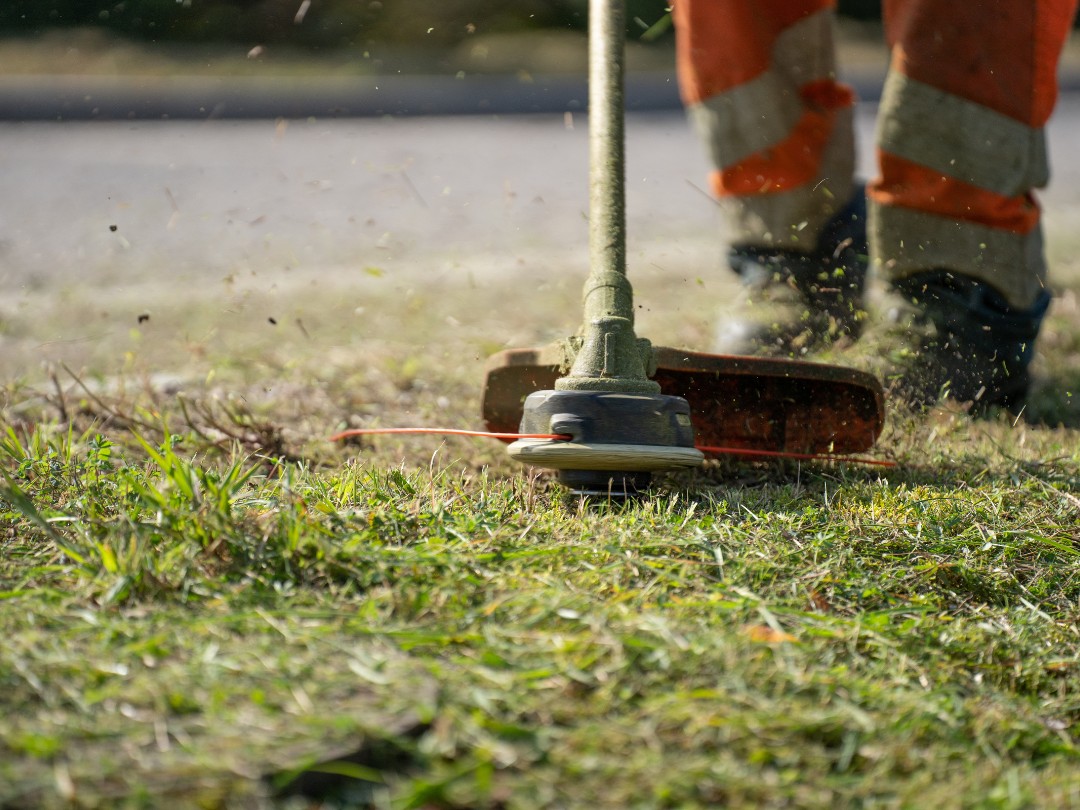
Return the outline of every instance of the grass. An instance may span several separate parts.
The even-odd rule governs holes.
[[[234,301],[212,285],[156,307],[151,320],[101,332],[78,318],[90,293],[32,294],[6,319],[0,450],[0,806],[11,807],[789,807],[1080,807],[1080,496],[1077,285],[1067,274],[1043,339],[1039,387],[1025,416],[973,421],[955,406],[916,416],[894,409],[876,453],[900,462],[893,470],[836,465],[714,463],[700,472],[661,480],[652,495],[628,506],[578,503],[544,476],[514,467],[498,444],[387,436],[337,447],[324,438],[339,428],[364,424],[474,425],[479,369],[499,333],[523,345],[556,337],[577,297],[577,283],[551,281],[527,311],[505,311],[507,277],[470,282],[471,318],[450,306],[453,280],[425,283],[372,276],[309,289],[306,278],[271,299],[250,291]],[[704,344],[715,290],[687,297],[660,270],[638,273],[642,333],[662,342]],[[97,337],[77,342],[50,342],[65,322]]]
[[[1076,803],[1077,554],[1077,456],[1052,441],[1037,444],[1057,458],[992,461],[975,454],[884,478],[861,470],[805,469],[791,482],[772,469],[712,470],[629,507],[582,508],[543,481],[445,466],[411,470],[356,463],[322,469],[235,455],[195,462],[175,435],[130,463],[104,437],[44,431],[7,435],[3,581],[4,804],[158,805],[166,798],[193,804],[281,803],[305,765],[323,774],[315,794],[401,807],[782,805],[957,806],[1065,806]],[[978,431],[955,416],[953,441]]]
[[[585,509],[546,481],[511,469],[494,451],[448,441],[456,457],[401,465],[397,452],[421,462],[431,453],[419,439],[368,449],[353,460],[331,447],[287,458],[267,453],[257,421],[274,424],[281,405],[269,402],[259,416],[198,400],[183,408],[152,406],[87,397],[67,424],[53,418],[9,428],[4,441],[2,592],[4,715],[0,802],[6,806],[131,804],[288,805],[299,778],[305,793],[380,806],[822,806],[1069,806],[1077,797],[1078,549],[1080,457],[1073,430],[972,422],[956,411],[893,423],[883,448],[903,465],[885,474],[858,469],[721,466],[675,481],[638,505]]]

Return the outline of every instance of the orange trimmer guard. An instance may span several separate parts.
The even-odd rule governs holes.
[[[844,367],[793,360],[719,355],[654,346],[655,378],[663,394],[683,397],[689,402],[697,446],[749,451],[845,455],[870,450],[884,426],[884,397],[881,384],[872,374]],[[524,398],[533,392],[552,388],[561,374],[562,353],[557,347],[537,349],[512,349],[495,354],[487,361],[481,413],[489,431],[514,432],[521,422]]]

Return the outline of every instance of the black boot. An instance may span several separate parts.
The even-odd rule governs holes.
[[[895,283],[890,318],[898,346],[894,391],[914,406],[926,406],[947,397],[972,404],[973,413],[984,413],[994,405],[1016,411],[1022,406],[1030,386],[1029,366],[1034,354],[1035,342],[1051,299],[1045,290],[1031,307],[1023,311],[1009,305],[1000,293],[984,282],[943,269],[915,275]]]

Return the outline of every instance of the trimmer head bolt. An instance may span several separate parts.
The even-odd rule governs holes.
[[[571,437],[571,441],[580,441],[586,429],[586,420],[581,417],[571,414],[561,413],[553,416],[550,423],[550,433],[568,435]]]

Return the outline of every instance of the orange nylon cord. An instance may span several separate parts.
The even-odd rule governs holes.
[[[336,441],[355,436],[378,435],[450,435],[470,437],[491,438],[503,440],[534,439],[560,441],[570,441],[573,437],[568,434],[528,434],[479,431],[443,428],[401,427],[397,428],[366,428],[346,430],[330,437],[329,441]],[[735,448],[708,446],[695,446],[698,451],[715,455],[731,455],[753,457],[764,457],[806,460],[837,461],[889,467],[897,466],[896,462],[862,457],[825,454],[811,454],[741,448]]]
[[[330,437],[330,441],[337,441],[354,436],[395,434],[432,435],[448,435],[515,440],[520,439],[542,439],[568,441],[572,438],[569,434],[537,434],[503,433],[455,429],[437,428],[406,427],[402,428],[372,428],[347,430]]]

